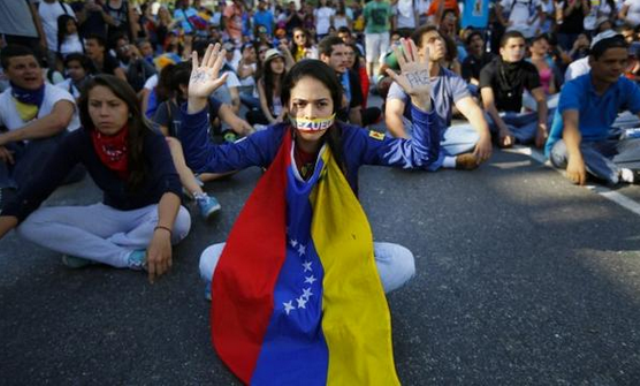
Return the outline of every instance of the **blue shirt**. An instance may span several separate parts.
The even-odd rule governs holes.
[[[267,31],[266,32],[268,36],[272,36],[273,34],[274,16],[270,11],[267,10],[263,11],[257,11],[253,17],[253,21],[255,25],[261,25],[265,27]]]
[[[562,138],[564,125],[562,119],[562,114],[568,110],[578,110],[579,114],[578,126],[584,142],[595,142],[607,139],[609,131],[619,112],[628,110],[633,114],[640,112],[640,89],[635,83],[621,76],[616,83],[612,84],[606,92],[601,96],[596,93],[591,80],[591,71],[566,83],[562,89],[556,114],[553,121],[549,137],[545,147],[545,153],[548,155],[554,144]]]

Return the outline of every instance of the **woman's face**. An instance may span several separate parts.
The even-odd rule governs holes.
[[[285,66],[284,64],[284,60],[279,57],[275,57],[277,58],[271,60],[269,64],[272,72],[273,73],[277,75],[280,75],[284,73]]]
[[[71,35],[76,33],[77,31],[76,25],[74,21],[72,20],[68,20],[66,24],[66,28],[67,34]]]
[[[329,119],[334,113],[334,105],[330,91],[325,84],[311,77],[307,76],[300,79],[291,90],[291,98],[289,102],[289,110],[290,114],[293,118],[310,120],[315,119]],[[318,142],[327,130],[310,131],[296,130],[301,139],[311,142]]]
[[[66,68],[67,68],[67,72],[69,76],[73,81],[77,81],[81,80],[86,77],[86,72],[79,61],[75,60],[70,60],[72,61],[69,61]]]
[[[532,53],[538,55],[543,56],[547,54],[549,49],[549,45],[547,41],[545,39],[542,39],[535,41],[532,45],[531,49]]]
[[[129,115],[129,109],[125,101],[117,97],[108,87],[99,85],[94,87],[89,91],[88,104],[88,109],[89,115],[96,129],[101,133],[108,136],[116,135],[124,126],[127,122]]]
[[[294,38],[294,42],[299,46],[304,46],[306,43],[306,34],[301,30],[296,30],[293,37]]]

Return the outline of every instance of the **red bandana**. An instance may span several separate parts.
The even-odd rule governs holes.
[[[91,130],[92,142],[95,150],[99,158],[104,165],[111,170],[115,171],[122,180],[127,180],[129,176],[128,163],[128,151],[127,147],[128,131],[128,127],[126,124],[115,136],[108,136],[101,134],[97,129]]]

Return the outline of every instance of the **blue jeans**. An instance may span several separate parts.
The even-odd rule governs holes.
[[[501,118],[516,139],[517,142],[521,144],[528,144],[534,142],[537,134],[538,118],[537,112],[525,113],[505,112],[507,113],[501,113]],[[492,136],[497,137],[499,133],[498,127],[489,113],[485,113],[485,117],[489,126]],[[551,120],[553,119],[554,110],[549,108],[547,123],[548,127],[550,127]]]
[[[611,184],[617,184],[619,180],[620,168],[626,167],[635,169],[640,168],[640,139],[638,138],[619,140],[613,139],[597,142],[581,142],[580,148],[585,164],[588,173]],[[566,145],[563,140],[559,140],[553,147],[550,154],[551,163],[557,168],[566,169],[568,162],[568,156]]]
[[[476,146],[480,138],[479,133],[469,124],[460,125],[452,126],[444,130],[442,136],[440,153],[437,160],[429,166],[427,170],[432,171],[436,171],[442,167],[445,157],[451,157],[472,151]],[[411,135],[413,130],[412,125],[409,123],[405,125],[409,134]]]
[[[18,189],[28,185],[31,181],[39,175],[45,165],[47,160],[56,150],[59,144],[68,133],[66,131],[55,136],[47,138],[32,140],[26,143],[13,143],[6,145],[7,149],[14,152],[13,156],[15,163],[10,165],[0,161],[0,189],[5,188],[9,188]],[[67,178],[64,183],[72,183],[81,180],[84,176],[85,172],[83,167],[77,166],[70,174]]]
[[[415,262],[413,254],[406,248],[398,244],[379,242],[374,242],[374,251],[375,261],[378,271],[385,293],[388,293],[401,287],[415,275]],[[216,267],[226,243],[219,243],[206,248],[201,255],[199,264],[200,276],[209,286],[210,284]]]

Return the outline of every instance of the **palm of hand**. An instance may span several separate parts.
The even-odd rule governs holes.
[[[425,63],[415,62],[409,62],[402,67],[402,71],[397,80],[400,86],[404,89],[406,93],[412,97],[424,96],[425,95],[430,95],[431,88],[429,71],[428,67]]]
[[[216,83],[215,81],[218,77],[214,72],[212,68],[201,67],[193,70],[190,80],[189,87],[189,95],[197,97],[208,97],[212,93]]]

